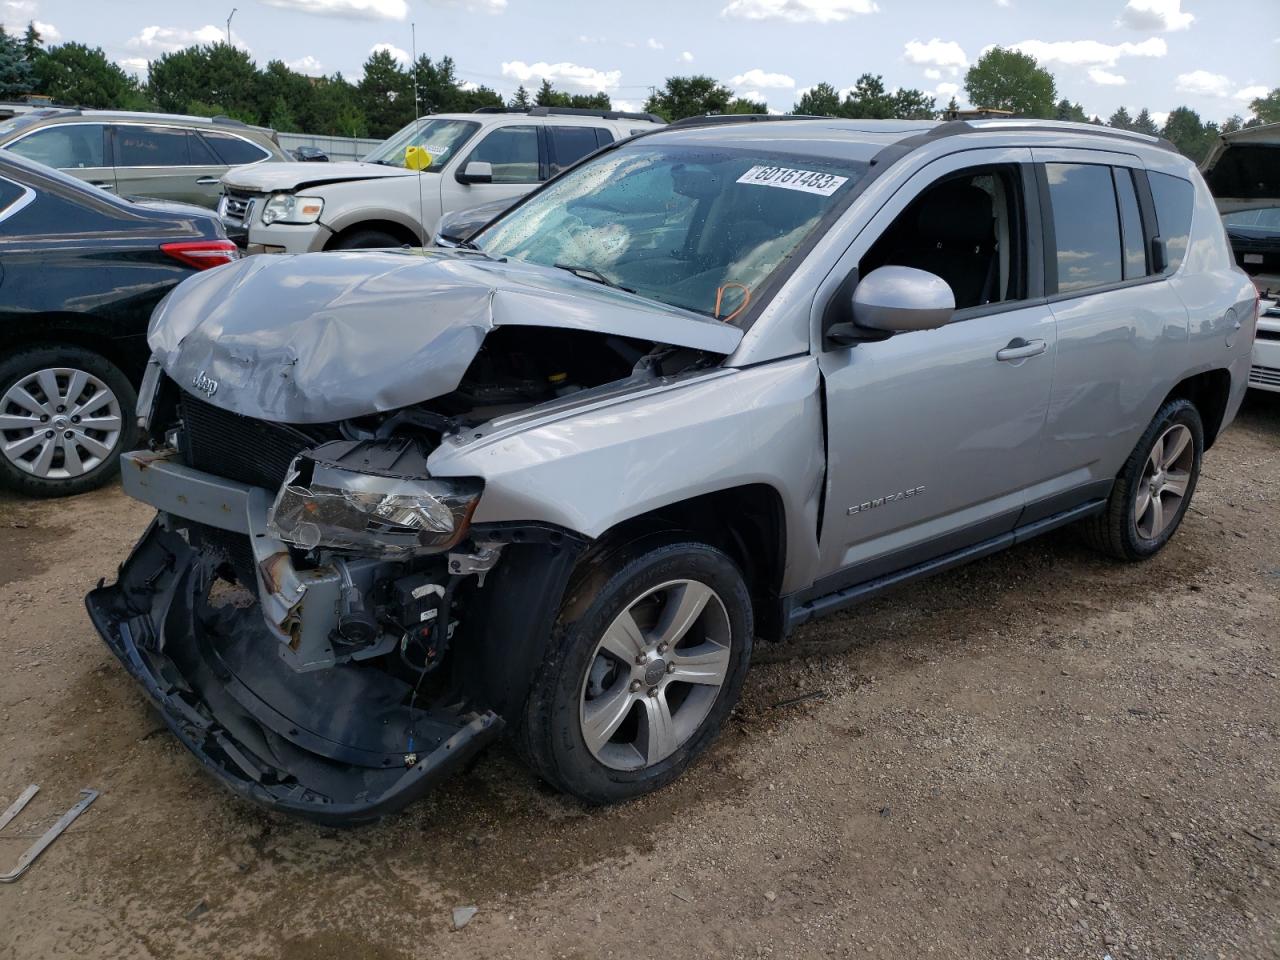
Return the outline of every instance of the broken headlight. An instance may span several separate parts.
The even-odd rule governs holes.
[[[468,478],[433,479],[427,476],[425,456],[417,440],[396,438],[373,441],[333,441],[298,455],[270,511],[267,528],[272,537],[304,549],[325,548],[351,551],[367,556],[394,560],[448,550],[464,538],[482,489],[482,481]]]

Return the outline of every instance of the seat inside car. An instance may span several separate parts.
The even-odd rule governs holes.
[[[928,271],[944,279],[952,288],[958,310],[996,300],[998,269],[992,198],[988,192],[967,181],[952,181],[931,190],[920,199],[915,212],[913,234],[901,240],[886,262]]]

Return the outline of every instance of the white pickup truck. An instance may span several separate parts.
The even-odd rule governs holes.
[[[229,235],[253,253],[302,253],[326,250],[424,245],[429,241],[442,214],[503,199],[516,199],[600,147],[662,126],[662,118],[649,114],[539,107],[524,111],[480,111],[473,113],[428,115],[403,128],[359,162],[325,163],[276,163],[233,168],[222,177],[224,193],[218,208]]]

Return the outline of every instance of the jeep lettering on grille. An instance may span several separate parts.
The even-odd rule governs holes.
[[[193,389],[211,398],[214,396],[217,391],[219,384],[218,380],[208,377],[205,371],[201,370],[193,379],[192,384]]]

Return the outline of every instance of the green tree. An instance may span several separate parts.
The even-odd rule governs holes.
[[[409,72],[402,68],[389,51],[377,50],[365,61],[361,80],[357,87],[357,99],[369,127],[369,136],[382,139],[414,120],[413,87]]]
[[[1171,112],[1161,132],[1178,150],[1190,159],[1198,163],[1202,160],[1219,132],[1216,124],[1211,123],[1207,124],[1203,123],[1198,113],[1190,108],[1181,106]]]
[[[302,132],[351,137],[370,137],[369,123],[361,106],[357,89],[338,72],[331,76],[319,79],[314,83],[313,102],[316,119],[309,124],[304,120]]]
[[[29,63],[34,64],[44,52],[43,47],[43,40],[33,21],[29,22],[25,31],[22,43],[23,54]]]
[[[956,98],[952,96],[947,105],[940,113],[939,119],[948,119],[954,117],[958,112],[960,108],[959,104]]]
[[[1222,134],[1232,133],[1242,129],[1244,122],[1241,116],[1232,114],[1222,124],[1219,132]]]
[[[100,47],[91,48],[81,43],[70,42],[52,47],[35,61],[33,69],[37,89],[57,102],[95,108],[121,108],[138,94],[137,81],[108,58]]]
[[[1008,110],[1018,115],[1037,118],[1048,118],[1054,115],[1057,90],[1055,80],[1050,72],[1039,66],[1035,59],[1018,51],[996,46],[986,53],[966,72],[964,85],[969,100],[975,107]]]
[[[557,106],[564,105],[558,102],[561,95],[556,91],[550,81],[544,78],[535,96],[535,104],[538,106]]]
[[[1133,118],[1129,114],[1126,108],[1121,106],[1111,115],[1106,124],[1113,128],[1124,130],[1135,130]]]
[[[26,95],[33,90],[33,82],[31,64],[24,54],[23,46],[18,40],[12,37],[0,25],[0,98],[11,98]]]
[[[1064,98],[1055,105],[1053,119],[1061,121],[1082,122],[1088,122],[1089,118],[1080,104],[1072,102]]]
[[[891,92],[887,90],[882,76],[866,73],[858,78],[853,89],[846,95],[839,108],[838,115],[855,119],[919,119],[932,118],[935,113],[935,100],[918,89],[903,89]]]
[[[837,116],[840,109],[840,99],[838,91],[830,83],[821,82],[804,92],[794,105],[792,112],[796,114],[815,116]]]
[[[1280,122],[1280,86],[1271,90],[1267,95],[1254,99],[1250,104],[1250,109],[1258,121],[1262,123],[1273,123]]]
[[[296,132],[305,130],[314,132],[321,119],[316,107],[316,88],[320,81],[293,71],[280,60],[273,60],[258,74],[255,99],[259,117],[269,126],[279,131]]]
[[[1160,136],[1160,129],[1155,122],[1148,109],[1143,107],[1134,119],[1131,129],[1138,132],[1151,136]]]
[[[526,88],[521,84],[513,97],[508,104],[511,108],[525,110],[531,107],[533,103]]]
[[[895,91],[892,95],[892,101],[893,117],[899,119],[933,119],[936,114],[936,100],[919,89],[908,88]]]
[[[723,112],[727,114],[768,114],[768,106],[766,102],[756,101],[741,97],[735,97],[726,107]]]
[[[725,113],[734,99],[732,92],[713,78],[705,75],[668,77],[662,88],[658,89],[647,99],[645,109],[661,116],[670,122],[687,117],[713,113]]]
[[[257,101],[259,72],[247,52],[222,42],[208,45],[195,46],[163,55],[149,64],[148,91],[163,113],[221,113],[249,122],[261,122],[260,106]]]

